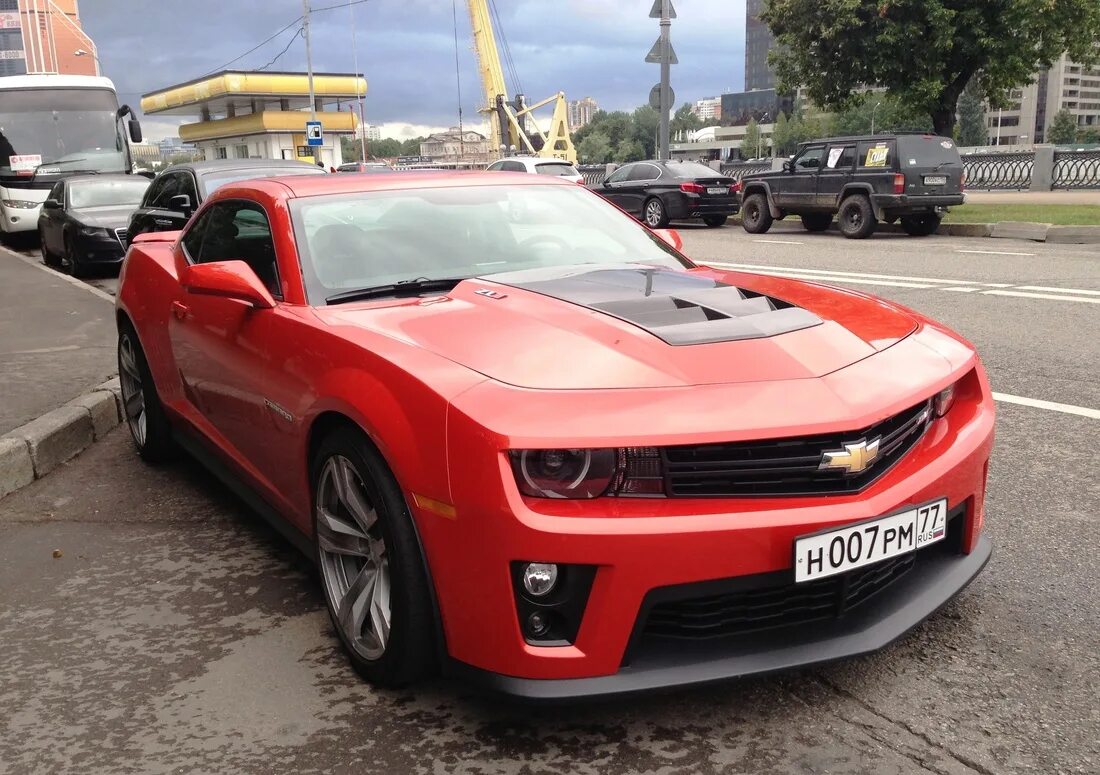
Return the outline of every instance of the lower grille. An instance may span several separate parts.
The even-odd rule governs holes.
[[[114,231],[116,237],[123,248],[127,248],[127,228],[116,228]]]

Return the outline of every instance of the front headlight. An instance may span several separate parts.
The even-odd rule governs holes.
[[[955,400],[957,382],[940,391],[933,399],[933,408],[936,417],[942,417],[949,411]]]
[[[15,209],[32,209],[37,207],[42,203],[34,201],[11,199],[4,199],[2,202],[4,206]]]
[[[511,463],[518,487],[524,495],[545,498],[590,499],[604,495],[659,496],[664,494],[664,478],[659,450],[651,447],[631,447],[627,448],[516,450],[510,451]]]
[[[108,229],[102,227],[82,226],[79,229],[80,234],[89,237],[108,237],[112,236]]]

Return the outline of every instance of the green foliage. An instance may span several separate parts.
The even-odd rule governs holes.
[[[985,109],[976,78],[972,78],[960,97],[958,105],[958,144],[964,146],[985,146],[988,142],[988,133]]]
[[[836,114],[833,118],[832,128],[836,135],[860,135],[864,134],[900,131],[931,131],[933,127],[929,116],[901,103],[898,99],[882,93],[872,93],[860,102]]]
[[[648,158],[656,158],[656,147],[658,130],[660,119],[660,112],[648,105],[635,108],[632,118],[633,122],[632,138],[641,148],[641,154],[637,159]]]
[[[612,146],[607,136],[597,131],[590,131],[575,145],[581,164],[598,164],[610,162],[612,153]]]
[[[1055,114],[1047,134],[1047,139],[1050,143],[1057,144],[1070,144],[1076,142],[1077,132],[1077,125],[1074,116],[1067,109],[1062,109]]]
[[[751,119],[746,127],[746,133],[740,147],[740,154],[743,159],[756,158],[758,153],[763,154],[767,150],[766,145],[762,142],[759,127],[755,119]]]
[[[670,133],[674,135],[678,132],[692,132],[702,128],[703,123],[693,111],[691,103],[684,103],[674,114],[670,123]]]
[[[805,118],[798,113],[789,119],[784,112],[780,112],[773,129],[772,140],[775,156],[789,156],[794,153],[798,144],[810,140],[843,133],[837,130],[829,118],[824,116],[812,116]]]
[[[931,117],[936,132],[949,135],[955,122],[956,103],[968,82],[979,73],[978,94],[996,104],[1009,89],[1026,84],[1035,72],[1067,51],[1072,59],[1088,64],[1100,55],[1093,43],[1100,38],[1100,2],[1085,0],[770,0],[760,19],[767,23],[780,45],[769,55],[783,90],[790,91],[804,84],[813,103],[834,110],[845,109],[860,101],[858,90],[864,83],[884,86],[901,104],[910,105]]]
[[[400,155],[407,156],[420,155],[420,145],[426,138],[422,136],[417,137],[400,142]]]
[[[393,158],[401,155],[401,142],[392,138],[383,138],[375,141],[368,141],[367,146],[367,152],[371,158]]]
[[[1077,143],[1088,144],[1100,144],[1100,128],[1089,128],[1078,132],[1077,139]]]
[[[628,140],[621,143],[616,150],[613,159],[615,162],[620,164],[640,160],[648,157],[641,143],[636,140]]]

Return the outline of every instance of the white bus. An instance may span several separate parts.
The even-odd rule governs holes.
[[[0,77],[0,234],[36,230],[41,204],[55,183],[65,176],[90,173],[131,173],[132,164],[127,136],[136,143],[141,140],[141,131],[128,106],[119,107],[113,83],[104,77],[44,74]],[[125,133],[122,119],[130,114]]]

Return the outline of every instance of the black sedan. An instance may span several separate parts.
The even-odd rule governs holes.
[[[192,214],[209,195],[220,186],[248,179],[305,174],[328,174],[325,169],[312,164],[291,160],[257,159],[226,159],[172,165],[159,174],[153,181],[139,206],[130,217],[127,240],[141,233],[159,231],[174,231],[182,229]]]
[[[124,238],[130,215],[140,202],[151,181],[139,175],[113,174],[109,175],[85,175],[70,177],[55,183],[39,214],[38,231],[43,262],[50,266],[63,268],[75,276],[84,276],[94,267],[117,267],[125,255]]]
[[[728,217],[737,213],[739,206],[735,181],[700,163],[688,161],[641,161],[622,165],[593,190],[644,222],[651,228],[663,228],[672,220],[701,219],[708,227],[723,226]]]

